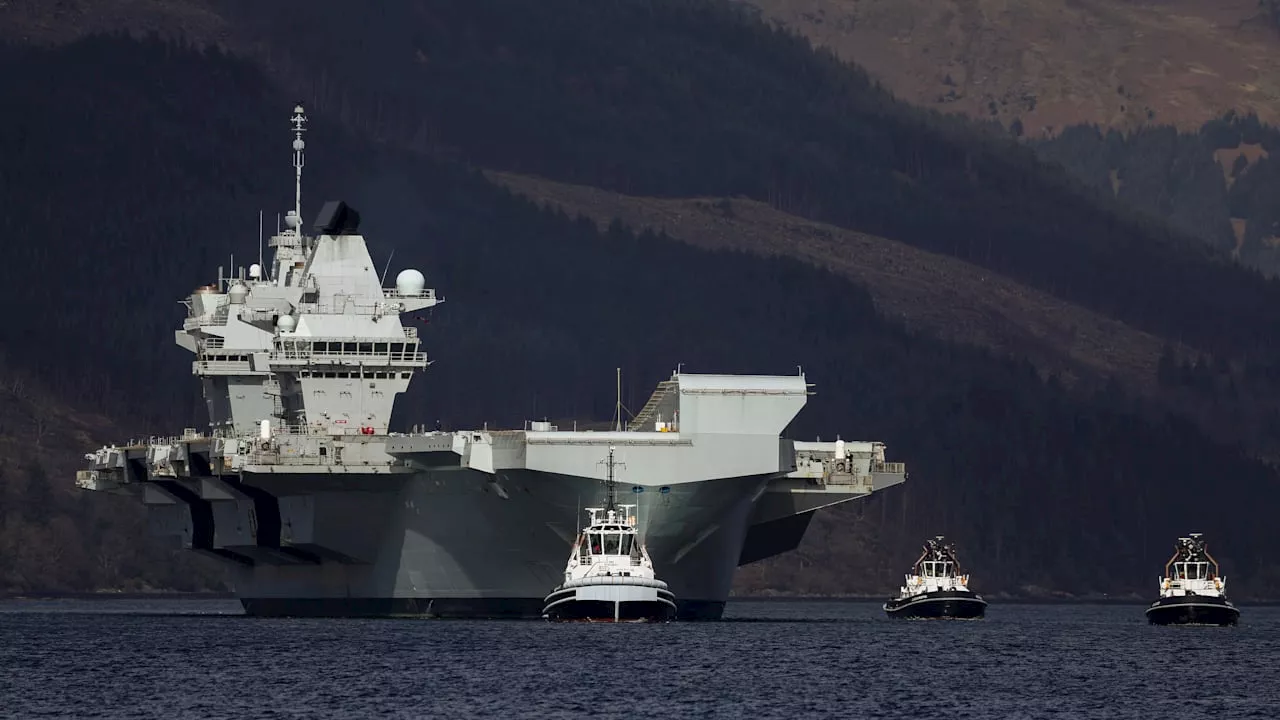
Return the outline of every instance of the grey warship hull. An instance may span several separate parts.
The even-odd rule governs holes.
[[[547,592],[560,582],[563,554],[573,539],[581,508],[599,495],[598,478],[514,467],[486,470],[462,466],[483,453],[441,451],[466,434],[428,434],[361,439],[345,451],[348,457],[392,451],[392,456],[372,466],[311,464],[304,456],[289,464],[249,465],[266,458],[231,454],[230,464],[246,463],[237,471],[212,474],[236,443],[201,437],[113,450],[96,469],[80,473],[83,488],[138,495],[148,507],[152,534],[176,538],[184,547],[225,561],[246,614],[266,616],[416,616],[450,618],[540,618]],[[794,443],[774,438],[790,463],[771,472],[663,484],[623,483],[643,528],[650,554],[678,599],[678,619],[716,619],[722,615],[737,566],[784,552],[797,545],[817,508],[861,497],[903,480],[902,465],[862,459],[864,469],[823,477],[821,456],[834,454],[835,443]],[[539,448],[553,459],[593,456],[603,443],[646,443],[631,446],[632,464],[686,450],[693,468],[699,464],[688,439],[669,433],[513,433],[472,433],[528,460],[530,436],[555,443]],[[844,443],[851,464],[863,448],[871,443]],[[145,474],[163,465],[173,477]],[[412,467],[434,462],[444,466],[428,469]]]
[[[623,430],[621,413],[612,432],[561,431],[545,422],[526,424],[525,430],[392,433],[389,424],[396,398],[429,363],[416,328],[401,324],[402,313],[432,309],[443,302],[418,269],[402,269],[391,288],[384,287],[359,228],[359,212],[337,200],[322,206],[310,236],[303,231],[301,182],[307,117],[299,105],[291,118],[295,179],[294,208],[269,242],[274,254],[269,268],[254,264],[192,291],[174,342],[195,355],[192,371],[201,381],[209,413],[210,430],[103,447],[89,454],[76,482],[82,489],[131,495],[147,505],[152,534],[177,538],[182,546],[225,562],[246,611],[252,615],[541,617],[543,599],[559,582],[564,552],[572,544],[581,510],[599,497],[605,451],[617,447],[627,471],[621,481],[632,497],[652,560],[679,600],[683,618],[719,618],[737,566],[785,552],[798,544],[814,512],[906,480],[902,464],[885,462],[882,442],[793,442],[779,437],[812,394],[804,376],[672,374]]]

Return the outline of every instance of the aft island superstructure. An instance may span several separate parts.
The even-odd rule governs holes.
[[[543,421],[515,430],[392,432],[390,422],[396,398],[429,363],[415,328],[403,326],[399,315],[443,303],[418,270],[402,270],[391,288],[384,288],[359,229],[360,215],[344,202],[327,202],[316,216],[313,236],[303,233],[301,186],[306,115],[299,105],[292,116],[296,196],[284,228],[269,241],[275,256],[269,268],[255,264],[193,291],[176,342],[194,354],[193,372],[202,382],[211,428],[109,446],[90,453],[76,483],[84,489],[132,495],[147,505],[152,535],[177,537],[183,546],[226,562],[246,613],[255,615],[541,617],[545,592],[560,582],[566,550],[573,544],[584,499],[597,496],[602,478],[599,460],[611,447],[629,467],[624,492],[640,517],[652,563],[678,599],[681,619],[720,617],[736,567],[785,552],[797,546],[816,511],[905,481],[904,465],[886,461],[882,442],[798,442],[779,437],[813,392],[804,375],[671,374],[627,427],[608,432],[564,431]]]

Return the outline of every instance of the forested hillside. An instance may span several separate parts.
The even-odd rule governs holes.
[[[1181,132],[1170,126],[1151,127],[1128,133],[1088,126],[1070,126],[1055,137],[1031,142],[1043,158],[1059,163],[1078,179],[1136,208],[1234,254],[1244,264],[1274,276],[1280,267],[1280,158],[1273,159],[1280,147],[1280,129],[1261,122],[1256,116],[1229,113],[1194,132]]]
[[[377,263],[394,251],[396,267],[420,267],[448,300],[422,330],[433,364],[398,410],[396,422],[517,423],[529,417],[608,417],[615,366],[624,368],[627,404],[635,408],[678,361],[691,371],[787,373],[801,364],[818,391],[789,433],[801,439],[820,434],[883,440],[912,473],[909,484],[866,503],[826,514],[798,556],[811,566],[799,573],[793,556],[749,571],[752,588],[885,593],[924,537],[943,532],[959,540],[985,591],[1066,588],[1074,592],[1144,590],[1173,537],[1192,528],[1208,533],[1242,596],[1280,593],[1280,573],[1267,554],[1276,480],[1271,470],[1138,400],[1116,383],[1095,393],[1071,393],[1027,363],[912,333],[878,315],[865,289],[801,262],[698,249],[616,224],[607,230],[518,198],[458,162],[367,142],[338,128],[343,114],[332,104],[313,113],[303,210],[335,196],[360,209]],[[182,312],[176,300],[209,278],[226,255],[257,256],[257,210],[287,206],[291,184],[285,115],[290,104],[251,63],[161,42],[99,37],[54,50],[0,49],[0,71],[18,110],[0,117],[0,193],[4,236],[18,239],[0,273],[14,304],[30,312],[0,338],[13,361],[48,384],[56,402],[107,414],[116,421],[77,431],[64,419],[46,432],[85,449],[144,430],[164,432],[202,423],[188,356],[169,344]],[[103,510],[104,497],[47,499],[29,490],[5,496],[4,517],[21,516],[19,547],[40,547],[68,522],[89,533],[83,512],[99,513],[87,546],[129,547],[115,574],[79,572],[49,560],[47,577],[7,571],[4,583],[17,589],[126,585],[147,572],[164,579],[138,531],[136,508]],[[624,159],[637,168],[635,181],[691,192],[702,173],[721,171],[699,145],[717,138],[702,133],[679,183],[632,148],[671,158],[679,136],[614,137],[598,147],[600,165]],[[550,170],[567,143],[545,122],[533,124],[540,134],[515,144],[495,118],[490,141],[529,163],[539,138],[554,142],[542,160]],[[531,111],[519,82],[511,81],[512,113]],[[61,470],[47,477],[56,497],[73,481]],[[922,198],[921,215],[940,203],[922,188],[900,196]],[[607,141],[599,135],[583,124],[584,144]],[[989,197],[981,184],[971,183],[971,198]],[[605,120],[585,102],[583,117]]]

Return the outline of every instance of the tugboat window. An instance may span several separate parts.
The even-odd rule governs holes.
[[[619,554],[627,555],[631,554],[632,542],[633,538],[628,535],[622,537],[621,549]]]
[[[593,554],[601,554],[601,536],[598,534],[591,534],[591,550]]]
[[[619,546],[620,536],[616,534],[609,534],[604,537],[605,543],[605,554],[614,555],[619,554]]]

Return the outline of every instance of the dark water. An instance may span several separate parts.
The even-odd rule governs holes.
[[[657,625],[554,625],[541,622],[263,619],[241,617],[235,601],[0,601],[0,718],[276,718],[359,717],[414,718],[707,718],[865,717],[870,718],[1280,718],[1280,607],[1243,607],[1240,627],[1149,627],[1139,606],[993,605],[982,621],[906,621],[886,619],[876,603],[731,601],[728,622]]]

